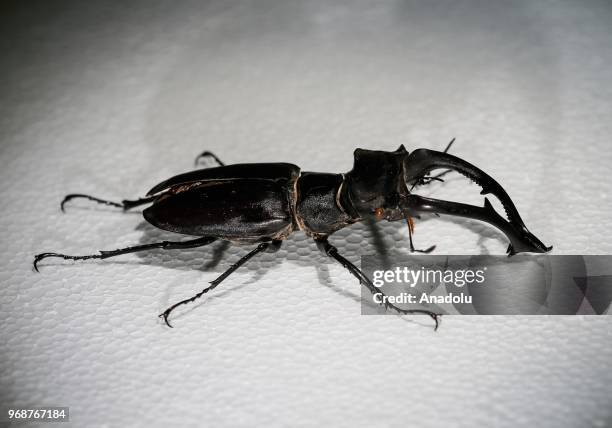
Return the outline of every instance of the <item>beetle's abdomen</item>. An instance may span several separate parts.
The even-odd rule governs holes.
[[[298,180],[297,190],[296,215],[297,222],[304,231],[311,236],[328,235],[354,222],[341,206],[338,200],[339,189],[343,182],[343,176],[339,174],[304,172]]]
[[[234,180],[218,180],[190,183],[186,185],[172,188],[157,199],[154,204],[143,212],[145,219],[156,227],[178,233],[199,236],[210,236],[235,241],[252,242],[284,238],[292,231],[292,220],[289,183],[285,180],[253,179],[246,178]]]

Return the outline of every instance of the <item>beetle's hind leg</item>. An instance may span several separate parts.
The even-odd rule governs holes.
[[[56,257],[69,260],[107,259],[107,258],[129,253],[144,251],[152,249],[162,249],[166,250],[171,249],[182,249],[199,247],[210,244],[218,238],[208,237],[201,237],[196,239],[185,241],[165,241],[141,245],[124,248],[115,250],[107,251],[102,250],[97,254],[81,256],[72,256],[59,253],[55,253],[49,252],[36,255],[33,264],[34,269],[38,272],[38,263],[42,260],[49,257]]]
[[[181,305],[193,302],[205,294],[213,290],[224,280],[231,274],[247,262],[253,257],[258,254],[265,251],[270,252],[277,252],[280,248],[283,241],[275,240],[274,241],[261,243],[253,250],[244,256],[231,266],[217,278],[210,282],[210,285],[192,297],[178,302],[166,309],[163,313],[159,315],[169,327],[173,326],[168,322],[168,317],[174,309]]]
[[[440,321],[441,314],[436,313],[425,309],[402,309],[388,302],[388,299],[384,299],[385,294],[380,288],[376,287],[366,275],[358,268],[355,265],[339,254],[337,248],[328,242],[327,238],[317,239],[315,241],[319,250],[329,257],[332,258],[338,262],[359,280],[360,284],[365,285],[373,295],[380,293],[386,309],[391,309],[400,314],[422,314],[430,316],[434,320],[435,324],[434,331],[438,328]]]
[[[142,205],[153,202],[157,196],[153,196],[145,198],[141,198],[136,200],[122,200],[120,203],[102,199],[88,195],[84,194],[70,194],[65,196],[60,205],[61,211],[65,213],[65,203],[73,199],[80,198],[86,199],[102,204],[121,208],[126,211],[134,207]]]

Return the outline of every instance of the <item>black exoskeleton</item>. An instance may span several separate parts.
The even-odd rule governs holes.
[[[81,194],[68,194],[61,203],[62,212],[66,202],[74,198],[85,198],[126,210],[140,205],[153,203],[143,211],[144,219],[158,228],[199,238],[185,241],[165,241],[83,256],[72,256],[56,253],[41,253],[34,258],[34,269],[45,257],[59,257],[73,260],[102,259],[128,253],[158,248],[175,249],[199,247],[220,240],[241,244],[258,244],[256,248],[246,255],[199,293],[170,307],[160,315],[169,327],[168,315],[178,306],[193,301],[213,289],[239,267],[261,251],[275,252],[292,232],[300,230],[313,238],[321,251],[341,264],[373,293],[383,293],[353,264],[339,254],[337,249],[328,242],[328,237],[338,230],[356,222],[371,218],[392,221],[407,220],[411,251],[430,252],[434,247],[417,251],[412,244],[413,218],[423,213],[443,214],[477,219],[491,224],[504,233],[510,241],[507,252],[511,255],[520,252],[544,253],[550,250],[527,229],[510,197],[494,179],[470,163],[447,153],[450,144],[444,152],[423,149],[407,152],[403,145],[393,152],[357,149],[354,153],[354,168],[346,174],[303,172],[296,165],[284,163],[235,164],[226,166],[210,152],[205,152],[197,158],[211,157],[218,163],[218,167],[199,169],[175,176],[153,187],[145,198],[117,203]],[[500,216],[485,197],[483,207],[423,197],[410,191],[416,186],[437,180],[450,171],[456,171],[482,186],[481,194],[491,194],[497,197],[505,210],[505,217]],[[437,328],[440,315],[424,309],[402,309],[383,299],[386,307],[402,314],[426,314],[433,318]],[[446,169],[435,177],[429,175],[434,169]]]

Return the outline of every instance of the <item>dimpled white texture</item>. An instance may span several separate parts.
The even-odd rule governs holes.
[[[84,201],[73,201],[62,215],[58,203],[66,193],[81,192],[117,200],[140,197],[155,183],[191,168],[196,153],[210,149],[227,163],[288,161],[312,171],[345,172],[351,168],[353,149],[443,148],[451,137],[458,138],[452,152],[488,171],[508,190],[530,230],[560,254],[603,254],[611,252],[612,204],[610,195],[612,64],[612,7],[604,2],[297,2],[145,2],[119,7],[101,2],[40,5],[4,16],[1,115],[1,333],[0,391],[2,405],[70,405],[71,426],[328,426],[563,427],[609,426],[612,406],[612,323],[610,317],[446,317],[436,334],[426,317],[360,316],[360,285],[341,267],[326,259],[301,232],[290,236],[279,253],[260,255],[225,281],[212,295],[174,313],[170,330],[156,316],[169,305],[194,294],[248,250],[221,246],[133,254],[103,261],[72,262],[47,258],[37,274],[32,269],[33,254],[48,251],[82,254],[176,237],[147,225],[138,210],[129,213]],[[436,254],[504,254],[507,243],[502,235],[479,222],[426,217],[416,223],[416,245],[437,244]],[[377,250],[371,231],[362,224],[337,233],[331,240],[353,262]],[[447,182],[419,190],[422,194],[482,204],[477,187],[453,175]],[[386,250],[408,254],[406,224],[380,224]]]

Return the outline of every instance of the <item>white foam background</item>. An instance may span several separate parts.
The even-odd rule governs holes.
[[[353,149],[443,148],[451,137],[457,137],[454,153],[486,170],[505,186],[531,231],[560,254],[608,254],[612,249],[610,180],[612,120],[612,7],[605,2],[426,2],[410,1],[341,2],[136,2],[121,7],[102,2],[42,4],[4,16],[3,59],[0,107],[0,231],[1,405],[70,405],[72,426],[422,426],[529,426],[556,427],[607,426],[612,418],[611,323],[609,317],[446,317],[436,334],[427,320],[360,316],[359,286],[347,271],[325,259],[302,233],[293,235],[277,255],[264,254],[232,276],[214,294],[173,316],[174,329],[165,328],[157,317],[167,306],[200,290],[248,249],[216,245],[185,251],[154,251],[101,261],[75,263],[46,259],[38,275],[30,268],[34,253],[49,251],[82,254],[175,237],[145,224],[141,215],[76,201],[62,215],[58,203],[67,192],[82,192],[118,200],[141,196],[156,182],[191,168],[195,154],[210,149],[228,163],[287,161],[313,171],[345,172],[351,168]],[[507,243],[496,230],[467,220],[425,219],[417,224],[416,240],[419,246],[437,245],[437,254],[504,253]],[[351,261],[376,250],[370,229],[358,224],[333,236],[332,241]],[[424,190],[427,194],[470,202],[481,201],[476,187],[457,178]],[[386,250],[408,253],[406,225],[380,224]]]

